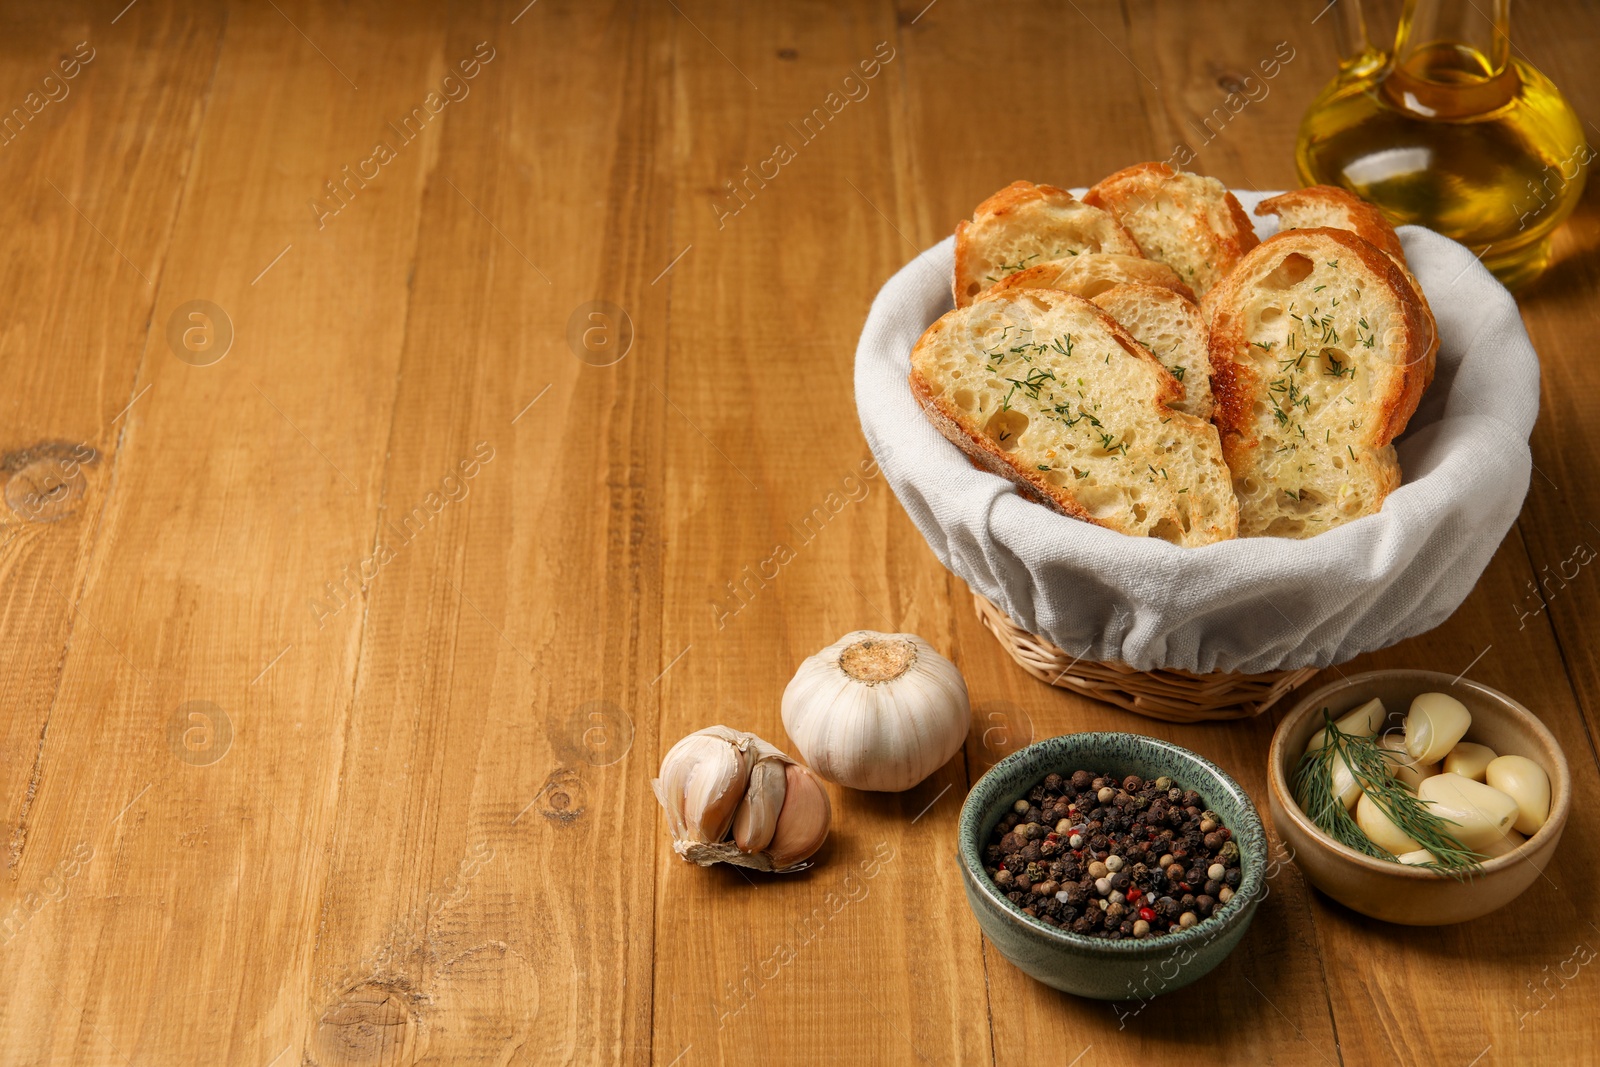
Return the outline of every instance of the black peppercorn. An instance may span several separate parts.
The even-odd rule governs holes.
[[[1075,791],[1081,792],[1091,787],[1095,777],[1089,772],[1085,770],[1080,770],[1073,773],[1070,780],[1072,786]]]
[[[1208,879],[1204,884],[1203,891],[1204,895],[1214,898],[1219,894],[1224,883],[1218,879]]]
[[[1242,879],[1241,871],[1237,868],[1232,868],[1227,871],[1224,876],[1223,881],[1226,886],[1233,889],[1237,889]]]
[[[1043,784],[1044,789],[1050,793],[1059,792],[1062,786],[1062,776],[1056,773],[1051,773],[1045,777]]]
[[[1201,894],[1195,898],[1195,905],[1196,909],[1202,917],[1210,916],[1216,904],[1215,898],[1208,894]]]

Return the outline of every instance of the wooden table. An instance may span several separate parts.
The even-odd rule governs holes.
[[[1188,143],[1198,169],[1239,187],[1285,188],[1298,116],[1335,61],[1320,3],[982,5],[966,0],[768,7],[684,0],[593,7],[559,0],[444,11],[431,4],[109,3],[9,6],[0,35],[0,106],[25,108],[0,137],[1,290],[0,733],[0,1062],[110,1064],[576,1063],[1465,1064],[1578,1062],[1597,1055],[1595,877],[1600,577],[1553,578],[1577,547],[1600,543],[1597,193],[1558,238],[1558,265],[1522,301],[1546,377],[1527,507],[1475,592],[1445,627],[1344,668],[1399,664],[1465,672],[1532,705],[1567,746],[1580,799],[1557,861],[1518,903],[1483,922],[1439,930],[1383,927],[1316,895],[1285,865],[1245,942],[1208,983],[1129,1010],[1061,996],[1027,979],[986,946],[962,899],[951,844],[962,794],[984,767],[1028,738],[1093,728],[1138,729],[1215,758],[1261,799],[1271,721],[1165,726],[1045,688],[1005,659],[866,459],[850,382],[854,340],[878,285],[995,189],[1020,175],[1071,186]],[[785,744],[778,696],[801,657],[857,627],[916,631],[951,653],[968,678],[977,714],[966,753],[904,796],[833,792],[836,834],[825,864],[789,880],[689,867],[671,854],[649,782],[667,745],[692,729],[723,721]],[[1600,101],[1590,49],[1600,18],[1570,2],[1519,7],[1513,40],[1590,114]],[[1205,141],[1200,124],[1283,41],[1292,54],[1261,96]]]

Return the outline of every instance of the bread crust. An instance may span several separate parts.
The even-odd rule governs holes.
[[[1085,193],[1082,202],[1105,209],[1121,222],[1130,213],[1151,199],[1151,195],[1164,186],[1172,185],[1182,190],[1182,196],[1174,195],[1175,200],[1192,199],[1193,190],[1184,179],[1200,180],[1200,176],[1178,171],[1163,162],[1145,162],[1124,168],[1104,178]],[[1221,200],[1233,232],[1225,232],[1209,224],[1196,213],[1191,213],[1186,226],[1180,230],[1189,240],[1207,245],[1219,279],[1227,274],[1240,257],[1259,243],[1252,222],[1235,196],[1224,188]],[[1195,290],[1202,294],[1211,287],[1195,279]],[[1140,246],[1147,258],[1153,258],[1151,249]]]
[[[1347,228],[1392,257],[1402,266],[1407,265],[1403,248],[1394,227],[1378,208],[1341,187],[1326,185],[1316,185],[1283,193],[1260,202],[1255,209],[1255,215],[1280,217],[1286,221],[1304,210],[1340,212],[1348,223]]]
[[[976,207],[972,219],[959,221],[955,230],[954,274],[952,289],[957,307],[968,306],[979,294],[968,292],[974,284],[982,284],[975,230],[982,226],[1003,222],[1027,206],[1038,204],[1064,209],[1085,203],[1060,187],[1017,180],[988,197]],[[1107,250],[1137,257],[1142,256],[1137,243],[1112,216],[1101,216],[1100,223],[1111,238],[1109,243],[1119,246]]]

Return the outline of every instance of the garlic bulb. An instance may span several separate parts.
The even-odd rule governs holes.
[[[924,640],[912,634],[883,634],[866,630],[852,632],[803,662],[788,686],[782,700],[782,716],[786,730],[800,754],[817,774],[832,782],[861,790],[898,791],[909,789],[934,772],[962,748],[971,722],[967,687],[958,669]]]
[[[832,809],[826,791],[811,772],[759,737],[720,725],[706,728],[681,739],[666,755],[652,787],[666,814],[676,853],[704,867],[723,862],[765,871],[795,870],[822,846],[828,832]]]

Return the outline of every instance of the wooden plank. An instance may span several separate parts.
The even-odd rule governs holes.
[[[7,11],[0,39],[5,58],[0,84],[0,177],[11,192],[3,206],[6,241],[0,251],[0,278],[14,295],[0,342],[0,375],[6,383],[0,405],[0,630],[0,705],[8,710],[0,734],[0,794],[4,815],[5,861],[0,900],[16,901],[43,872],[25,870],[24,857],[40,757],[69,639],[99,639],[75,612],[129,406],[144,399],[134,383],[156,294],[151,280],[161,273],[219,40],[221,19],[204,13],[172,15],[139,27],[112,28],[78,10],[45,20]],[[120,176],[113,184],[98,179],[108,172]]]
[[[303,1024],[363,608],[355,601],[319,620],[306,606],[347,563],[371,553],[421,189],[437,144],[427,134],[321,231],[307,204],[443,74],[439,26],[410,14],[346,22],[294,4],[230,12],[220,57],[172,38],[162,9],[140,4],[117,23],[126,43],[107,47],[105,73],[137,68],[141,54],[161,57],[150,78],[200,63],[216,76],[205,111],[186,99],[177,114],[201,120],[193,168],[170,167],[162,189],[185,200],[156,297],[138,386],[151,394],[124,419],[116,489],[101,519],[103,545],[89,565],[77,614],[86,639],[73,641],[42,759],[28,848],[41,856],[36,880],[76,856],[66,898],[36,912],[6,956],[5,1058],[34,1061],[268,1062],[289,1026]],[[193,298],[225,308],[236,330],[231,352],[209,367],[179,360],[165,338],[167,317]],[[138,146],[147,134],[111,95],[91,113],[97,126]],[[99,162],[79,175],[120,185],[127,167]],[[100,308],[80,301],[68,313],[94,320]],[[148,210],[137,200],[123,209],[135,221]],[[294,252],[261,273],[288,243]],[[133,152],[131,168],[156,165]]]
[[[444,130],[426,192],[378,532],[399,556],[371,590],[314,965],[314,1025],[303,1052],[319,1063],[419,1056],[438,1063],[643,1062],[649,1059],[654,882],[655,804],[645,787],[655,748],[662,536],[667,287],[649,284],[670,259],[669,99],[653,88],[667,80],[674,48],[662,29],[671,9],[597,18],[577,4],[540,4],[512,29],[507,18],[454,18],[441,55],[452,62],[488,38],[500,54]],[[635,325],[631,350],[591,333],[583,360],[567,346],[569,317],[585,330],[622,328],[577,313],[599,299],[626,310]],[[546,146],[564,146],[569,158],[551,161]]]
[[[945,579],[870,465],[854,414],[850,373],[856,332],[877,284],[918,249],[902,242],[895,171],[904,55],[888,8],[848,12],[821,7],[775,10],[760,24],[735,19],[731,6],[695,3],[676,21],[680,158],[674,244],[695,249],[673,272],[666,541],[662,667],[687,650],[662,680],[661,749],[694,730],[720,721],[790,747],[778,713],[782,688],[802,658],[854,628],[912,629],[950,647]],[[959,883],[948,874],[948,834],[967,776],[956,760],[904,796],[833,789],[834,833],[819,865],[799,876],[762,878],[729,869],[697,870],[669,852],[660,831],[653,842],[658,872],[654,1060],[690,1064],[766,1054],[783,1063],[989,1062],[979,940],[967,921]]]

